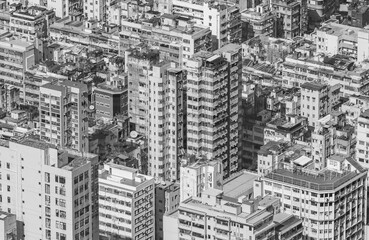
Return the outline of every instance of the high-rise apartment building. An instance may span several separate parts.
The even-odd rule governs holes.
[[[87,85],[82,83],[66,80],[59,83],[49,83],[40,87],[40,133],[41,139],[58,146],[71,148],[83,152],[88,152],[88,123],[87,110],[89,105],[87,93],[88,91]]]
[[[238,135],[239,107],[241,95],[240,82],[241,77],[240,70],[240,63],[241,59],[240,46],[236,45],[230,44],[213,53],[207,52],[202,52],[189,59],[185,68],[187,72],[186,96],[185,141],[185,149],[189,155],[202,155],[209,159],[221,160],[224,168],[224,177],[228,177],[231,173],[236,171],[238,167]]]
[[[153,177],[143,175],[138,173],[138,170],[109,162],[104,165],[104,168],[100,170],[99,177],[99,227],[101,239],[148,239],[155,240],[155,195],[154,191],[155,185]]]
[[[341,85],[337,84],[338,85],[331,86],[324,84],[317,83],[311,82],[307,82],[301,85],[301,116],[308,118],[308,125],[315,127],[319,119],[331,113],[333,109],[337,106],[340,96],[340,91]]]
[[[300,11],[301,13],[301,3],[296,1],[290,0],[272,0],[271,3],[272,10],[276,13],[277,17],[277,37],[292,39],[295,37],[300,35],[300,30],[301,25],[300,24],[301,16]]]
[[[56,239],[60,240],[75,239],[99,239],[96,230],[98,226],[97,201],[97,155],[80,153],[68,150],[58,150],[47,143],[26,138],[18,142],[3,142],[0,147],[1,175],[1,184],[2,188],[0,205],[2,210],[15,214],[18,222],[18,230],[20,239],[46,239],[51,240]]]
[[[183,90],[186,80],[186,74],[184,70],[171,67],[170,63],[166,62],[162,62],[153,66],[149,72],[148,83],[149,100],[148,115],[149,119],[148,130],[149,128],[148,140],[149,174],[157,179],[171,181],[179,179],[180,165],[180,160],[183,155],[184,106],[184,95]]]
[[[153,65],[159,62],[159,55],[158,51],[150,50],[142,49],[144,50],[134,50],[126,54],[126,67],[128,75],[128,114],[130,118],[130,123],[133,125],[129,128],[147,136],[148,135],[149,117],[149,74],[151,69]]]
[[[210,161],[194,156],[190,156],[183,159],[182,164],[180,171],[180,196],[181,202],[191,197],[197,197],[201,196],[201,193],[208,189],[214,189],[223,190],[223,167],[221,162],[216,160]]]
[[[278,197],[282,201],[281,211],[303,218],[304,235],[311,239],[330,239],[341,240],[350,238],[363,239],[364,235],[364,224],[366,223],[367,211],[367,202],[366,185],[367,171],[363,168],[351,157],[346,158],[339,155],[334,155],[327,160],[327,167],[319,171],[313,170],[309,164],[302,167],[285,162],[274,168],[265,176],[261,178],[261,183],[263,195],[269,195]]]

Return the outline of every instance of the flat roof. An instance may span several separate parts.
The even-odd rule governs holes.
[[[258,178],[258,175],[255,173],[247,172],[245,171],[240,175],[230,180],[223,184],[223,187],[224,195],[229,197],[236,198],[240,197],[241,196],[246,193],[246,191],[253,188],[253,184],[254,180]]]
[[[294,170],[279,168],[281,169],[276,169],[266,175],[263,179],[267,181],[268,179],[293,185],[297,187],[309,188],[314,190],[321,191],[333,190],[344,184],[351,179],[359,175],[357,172],[352,172],[340,173],[332,171],[326,169],[318,174],[312,174],[307,172],[303,172],[298,170]]]
[[[304,88],[309,89],[315,91],[319,91],[325,88],[326,86],[322,84],[316,83],[306,82],[300,86],[302,87],[300,88]]]
[[[36,148],[43,150],[47,150],[46,149],[52,148],[56,149],[57,148],[53,145],[49,143],[39,140],[28,138],[26,138],[22,140],[19,142],[15,142],[22,145],[33,147]]]
[[[312,159],[306,156],[301,156],[292,162],[294,162],[294,163],[299,165],[301,166],[305,166],[314,160],[312,160]]]

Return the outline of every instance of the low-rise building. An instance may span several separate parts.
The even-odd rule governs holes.
[[[2,239],[7,240],[14,240],[21,239],[17,237],[17,225],[16,218],[15,214],[11,214],[7,212],[1,211],[0,212],[0,235]]]
[[[285,115],[285,117],[277,117],[270,121],[266,123],[264,130],[264,145],[270,141],[277,141],[281,140],[289,142],[304,141],[305,139],[305,135],[307,132],[307,122],[305,117],[298,116],[294,115]]]
[[[301,105],[301,116],[307,118],[308,124],[310,126],[315,127],[320,119],[331,113],[333,110],[337,110],[340,103],[340,93],[341,85],[337,84],[333,86],[312,82],[306,82],[301,85],[301,99],[300,97]]]
[[[180,194],[181,202],[193,196],[201,196],[202,192],[208,189],[223,189],[223,164],[219,161],[209,161],[200,157],[190,156],[182,160],[182,165],[180,169]]]
[[[337,154],[347,157],[354,155],[356,142],[357,140],[355,132],[355,127],[350,125],[346,123],[346,118],[344,113],[338,112],[332,112],[332,113],[318,120],[315,128],[311,135],[312,157],[314,161],[315,169],[321,169],[327,166],[326,159],[332,155]]]

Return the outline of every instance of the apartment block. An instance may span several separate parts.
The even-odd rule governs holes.
[[[247,29],[246,34],[246,38],[247,40],[261,35],[271,37],[276,37],[276,16],[272,12],[267,4],[261,4],[253,8],[247,9],[241,12],[241,19],[246,25],[245,29]]]
[[[99,223],[100,239],[151,239],[155,239],[155,191],[154,193],[155,184],[153,178],[145,175],[139,174],[138,170],[113,163],[108,161],[99,172]]]
[[[289,141],[285,141],[279,140],[281,141],[271,141],[262,146],[258,152],[257,159],[257,171],[260,176],[267,174],[272,169],[273,169],[281,163],[287,161],[292,162],[300,158],[304,159],[306,156],[310,155],[310,147],[298,144],[293,144]]]
[[[331,113],[337,106],[339,101],[341,85],[336,85],[332,86],[315,83],[307,82],[301,85],[301,116],[306,117],[308,121],[308,125],[315,127],[319,119]]]
[[[107,8],[106,0],[85,0],[83,4],[83,11],[86,18],[90,21],[105,21]]]
[[[61,240],[72,239],[99,239],[96,230],[98,226],[97,203],[97,155],[89,154],[83,154],[69,150],[58,150],[46,142],[26,138],[18,142],[3,142],[0,150],[1,156],[1,181],[2,189],[0,206],[2,210],[16,215],[19,239],[57,239]]]
[[[287,114],[283,117],[277,117],[266,123],[264,130],[264,144],[270,141],[279,141],[281,140],[289,142],[304,141],[307,133],[307,123],[306,118],[299,116],[291,115],[287,115]]]
[[[132,123],[131,129],[143,134],[147,136],[149,132],[148,125],[149,127],[149,75],[153,65],[159,62],[159,55],[158,51],[150,50],[142,49],[144,50],[134,50],[126,54],[127,58],[126,65],[128,76],[128,101],[129,99],[128,108],[128,112],[130,119],[131,125]]]
[[[168,182],[162,182],[155,185],[155,219],[156,217],[155,226],[155,240],[163,240],[164,234],[164,229],[163,220],[164,214],[169,214],[177,210],[179,206],[180,202],[180,187],[178,183]]]
[[[48,37],[49,34],[48,29],[50,25],[54,23],[55,19],[55,12],[44,7],[36,6],[31,6],[25,9],[21,8],[16,10],[10,13],[10,32],[16,33],[22,36],[27,38],[32,41],[38,38],[40,39]]]
[[[24,102],[25,96],[24,89],[24,85],[25,71],[30,68],[37,64],[36,50],[33,44],[14,36],[11,34],[4,34],[0,39],[0,75],[6,85],[14,87],[20,90],[19,94],[20,102]]]
[[[121,25],[120,24],[121,20],[134,19],[139,19],[145,16],[145,14],[150,13],[152,9],[152,3],[144,1],[129,0],[119,1],[115,1],[107,0],[106,5],[107,18],[106,21],[111,24]],[[158,11],[161,13],[170,13],[172,12]]]
[[[82,0],[60,0],[62,1],[46,0],[42,1],[36,0],[28,0],[28,6],[32,6],[45,7],[48,9],[52,10],[55,12],[55,16],[59,18],[63,18],[67,16],[72,12],[80,8],[82,4]]]
[[[202,155],[210,159],[216,159],[222,161],[224,169],[224,177],[228,176],[238,168],[238,125],[241,94],[242,94],[240,81],[241,77],[240,70],[240,46],[228,45],[213,53],[203,52],[188,60],[185,68],[187,72],[187,81],[186,118],[185,120],[187,128],[185,129],[186,149],[188,154]]]
[[[317,56],[301,55],[300,54],[287,56],[283,64],[282,71],[283,86],[289,87],[298,86],[306,82],[317,82],[323,84],[327,84],[331,86],[338,84],[342,86],[340,90],[344,96],[354,95],[358,95],[362,92],[365,92],[369,90],[369,81],[367,81],[369,74],[369,67],[365,65],[358,66],[354,64],[354,61],[347,57],[342,55],[326,56]]]
[[[333,55],[340,54],[351,57],[358,60],[360,63],[364,60],[369,58],[368,46],[369,42],[369,30],[361,28],[340,24],[339,25],[338,20],[328,20],[322,24],[322,26],[318,28],[314,36],[314,39],[317,46],[316,53],[324,53],[331,56]]]
[[[209,27],[197,25],[189,18],[166,14],[158,16],[152,16],[148,13],[148,17],[149,18],[135,21],[121,20],[121,30],[120,35],[128,44],[132,45],[141,43],[142,41],[147,43],[151,47],[160,51],[161,59],[171,61],[181,66],[196,53],[203,51],[210,51],[212,47],[211,37],[212,33]]]
[[[112,119],[116,116],[120,114],[128,114],[128,86],[117,87],[113,86],[103,83],[98,85],[94,90],[94,96],[96,115],[97,118]]]
[[[369,114],[369,110],[364,110],[366,111],[362,112],[357,120],[356,132],[357,136],[356,137],[357,139],[355,157],[359,164],[368,169],[369,167]]]
[[[28,105],[39,106],[40,98],[40,88],[41,86],[54,81],[66,80],[69,78],[66,76],[49,72],[45,70],[45,66],[39,63],[39,64],[32,67],[33,68],[28,68],[28,69],[25,73],[24,82],[24,86],[23,90],[24,94],[21,94],[21,98],[25,100],[22,101]]]
[[[88,121],[87,110],[89,106],[87,92],[87,85],[82,83],[66,80],[62,82],[50,83],[40,86],[40,133],[41,139],[58,146],[71,148],[83,152],[88,152]]]
[[[201,196],[202,192],[208,189],[215,189],[222,190],[223,186],[223,167],[221,162],[215,160],[211,161],[201,158],[194,156],[189,156],[183,159],[180,174],[180,196],[181,202],[191,197],[197,197]]]
[[[346,119],[348,124],[355,126],[360,115],[363,112],[367,109],[369,109],[369,97],[365,95],[353,95],[348,97],[348,100],[344,102],[341,106],[341,111],[346,114]]]
[[[321,169],[327,166],[327,158],[332,155],[337,154],[346,157],[354,156],[355,152],[356,139],[355,132],[355,127],[347,124],[346,117],[344,113],[334,111],[330,114],[318,120],[315,128],[311,135],[312,156],[314,163],[316,169]]]
[[[307,19],[309,24],[308,27],[309,30],[313,30],[317,27],[323,22],[329,19],[331,16],[339,11],[340,3],[340,2],[336,0],[322,1],[318,0],[320,1],[307,1]]]
[[[175,181],[179,179],[180,165],[180,160],[184,153],[184,116],[185,112],[184,105],[184,88],[186,81],[186,74],[184,70],[173,67],[169,62],[161,62],[154,65],[150,71],[147,84],[149,93],[148,110],[148,125],[146,126],[148,130],[148,140],[149,174],[158,180],[167,181]]]
[[[63,45],[68,44],[66,45],[73,44],[79,46],[89,46],[101,49],[107,52],[124,55],[123,51],[129,49],[132,44],[121,39],[117,36],[118,32],[117,26],[107,25],[102,29],[101,28],[101,33],[96,33],[95,31],[98,25],[98,21],[83,21],[83,16],[77,14],[75,15],[71,15],[62,19],[57,20],[56,22],[49,27],[50,32],[50,36],[56,43],[60,42],[62,46]]]
[[[292,39],[295,37],[300,35],[301,29],[300,30],[301,24],[300,25],[301,15],[301,3],[291,0],[271,0],[271,6],[272,10],[277,16],[277,37]]]
[[[286,162],[281,164],[261,179],[261,183],[263,195],[268,195],[277,197],[281,200],[282,204],[281,208],[283,212],[294,215],[301,218],[303,222],[303,234],[307,237],[317,239],[335,239],[339,240],[353,237],[357,239],[364,239],[364,226],[366,221],[367,211],[367,204],[366,185],[367,171],[360,166],[353,158],[335,156],[328,159],[327,166],[321,170],[317,171],[311,168],[312,163],[308,163],[301,165]]]
[[[280,214],[280,202],[277,198],[268,196],[262,199],[257,199],[247,200],[239,202],[235,199],[228,197],[220,190],[213,189],[209,189],[203,193],[201,197],[193,197],[181,203],[178,210],[174,213],[165,215],[164,220],[164,239],[187,239],[191,238],[200,239],[248,239],[252,240],[261,239],[275,239],[276,235],[285,234],[282,239],[300,239],[302,236],[302,221],[296,217],[286,214]],[[276,232],[276,229],[286,228],[281,232]]]
[[[168,8],[172,8],[172,12],[179,15],[192,18],[197,24],[203,25],[210,28],[215,39],[212,43],[215,45],[213,49],[216,49],[222,47],[227,44],[232,43],[241,43],[242,28],[241,27],[241,16],[239,8],[234,3],[230,2],[197,1],[171,0],[172,5]]]
[[[20,93],[19,88],[5,84],[0,84],[0,107],[1,107],[3,111],[10,112],[15,109],[17,105],[20,101]]]

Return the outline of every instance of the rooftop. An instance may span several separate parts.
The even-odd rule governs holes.
[[[244,171],[243,173],[235,177],[228,180],[223,185],[223,187],[224,195],[229,197],[236,198],[237,198],[243,195],[247,191],[253,188],[253,184],[254,180],[258,178],[258,175],[255,173]]]
[[[260,150],[257,152],[260,154],[267,155],[277,153],[279,154],[285,151],[289,146],[290,145],[289,142],[278,141],[269,141],[268,143],[260,147]]]
[[[25,138],[21,140],[18,143],[23,145],[44,150],[51,148],[52,148],[56,149],[57,148],[53,145],[49,143],[39,140],[29,138]]]
[[[16,215],[7,212],[1,211],[0,212],[0,219],[3,220],[9,216],[14,216]]]
[[[301,87],[301,88],[308,89],[314,91],[320,91],[326,87],[327,86],[322,84],[310,82],[306,82],[302,84]]]
[[[282,182],[300,187],[307,188],[319,191],[333,190],[339,187],[359,174],[355,171],[345,171],[342,173],[340,173],[326,169],[320,171],[310,170],[306,168],[293,168],[287,167],[284,164],[280,164],[280,166],[269,173],[265,176],[265,180],[270,179],[277,181]],[[360,174],[366,175],[365,170],[361,169]]]

